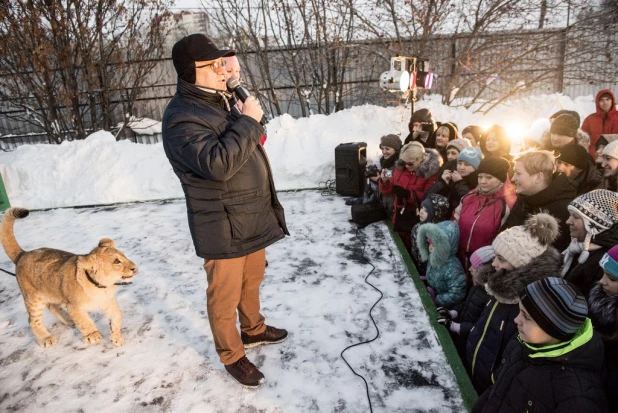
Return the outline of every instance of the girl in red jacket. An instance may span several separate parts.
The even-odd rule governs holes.
[[[472,279],[468,270],[470,266],[469,258],[472,253],[483,246],[491,245],[510,212],[516,199],[515,190],[507,175],[511,164],[505,159],[497,157],[489,157],[482,160],[477,170],[478,174],[478,187],[471,191],[462,198],[460,204],[454,212],[453,219],[458,223],[460,230],[460,237],[458,254],[463,266],[466,270],[469,284],[472,285]]]
[[[425,192],[435,181],[442,162],[440,155],[435,149],[425,148],[418,142],[411,142],[402,147],[399,158],[398,166],[390,177],[383,169],[379,182],[379,190],[384,195],[395,194],[394,204],[393,225],[396,223],[398,216],[402,214],[403,210],[414,211],[418,208]],[[411,248],[411,234],[409,230],[404,232],[398,232],[408,250]]]

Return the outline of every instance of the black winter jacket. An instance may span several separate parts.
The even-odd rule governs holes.
[[[608,398],[609,412],[618,412],[618,394],[615,389],[618,389],[618,322],[617,318],[618,300],[618,296],[608,296],[603,290],[602,286],[597,283],[590,291],[588,298],[589,315],[594,327],[601,335],[605,348],[605,387]]]
[[[587,296],[594,283],[602,278],[603,274],[603,269],[599,266],[599,262],[605,253],[614,246],[618,244],[618,225],[615,225],[607,230],[593,237],[591,242],[602,247],[591,252],[587,260],[581,264],[578,261],[578,257],[574,257],[571,267],[563,278],[575,285],[583,294]]]
[[[434,193],[445,196],[449,201],[449,217],[460,203],[461,198],[477,186],[478,180],[478,173],[475,171],[470,174],[459,181],[455,182],[452,181],[448,183],[442,179],[442,175],[445,170],[456,171],[457,169],[457,160],[446,161],[438,173],[438,178],[430,188],[426,192],[423,198],[426,198],[429,194]]]
[[[527,196],[518,194],[517,199],[506,221],[500,231],[516,226],[523,225],[528,217],[531,215],[546,211],[558,220],[559,226],[560,234],[556,240],[552,245],[560,251],[562,251],[570,244],[570,237],[567,223],[566,222],[569,217],[569,213],[567,207],[577,194],[575,184],[564,175],[566,174],[555,172],[550,186],[534,195]]]
[[[260,124],[249,116],[236,117],[231,114],[223,97],[203,90],[179,78],[176,94],[167,106],[163,118],[163,147],[174,171],[180,180],[186,199],[189,227],[197,255],[206,259],[224,259],[244,256],[264,248],[288,234],[283,209],[277,198],[271,171],[267,156],[259,142],[264,130]]]
[[[563,354],[557,349],[560,344],[551,347],[557,350],[543,349],[533,350],[520,340],[518,336],[513,337],[506,348],[495,384],[480,396],[472,410],[473,413],[519,413],[524,412],[537,413],[573,413],[577,412],[600,413],[607,411],[607,404],[600,376],[603,362],[603,344],[597,333],[589,326],[588,338],[582,334],[583,343]]]
[[[469,290],[466,299],[461,308],[455,307],[458,312],[458,321],[460,324],[460,335],[466,340],[470,332],[483,313],[491,298],[485,291],[484,287],[473,285]]]
[[[551,276],[558,277],[561,263],[561,257],[557,250],[551,247],[528,264],[508,272],[487,272],[479,273],[479,282],[483,283],[489,295],[493,297],[488,303],[480,317],[474,325],[469,334],[466,347],[466,364],[470,372],[472,382],[479,394],[486,390],[494,381],[496,371],[499,366],[502,355],[509,341],[517,332],[517,327],[514,320],[519,313],[519,298],[527,285],[535,281]]]
[[[576,186],[577,190],[577,196],[578,196],[596,189],[603,189],[603,185],[601,172],[597,169],[595,164],[593,160],[589,158],[588,166],[585,170],[581,172],[579,176],[572,180]]]

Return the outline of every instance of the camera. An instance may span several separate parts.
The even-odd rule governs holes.
[[[375,165],[368,165],[364,173],[365,177],[368,178],[375,177],[379,175],[379,170],[377,166]]]
[[[390,178],[392,177],[393,173],[393,171],[388,169],[386,169],[384,173],[384,176]]]

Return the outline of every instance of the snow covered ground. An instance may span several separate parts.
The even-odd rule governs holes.
[[[11,152],[0,153],[0,171],[12,205],[26,207],[30,209],[172,198],[183,196],[180,185],[166,158],[161,144],[150,145],[136,144],[127,141],[115,142],[111,134],[98,131],[83,141],[64,142],[60,145],[24,145]],[[406,138],[410,110],[403,107],[382,107],[365,105],[351,108],[331,115],[315,115],[308,118],[295,119],[288,115],[277,117],[268,123],[268,138],[265,147],[271,162],[277,190],[312,188],[335,176],[334,149],[339,143],[363,141],[367,143],[368,159],[375,159],[379,154],[379,137],[392,132]],[[429,107],[437,121],[453,121],[462,129],[469,124],[485,126],[495,123],[505,126],[515,146],[521,143],[522,138],[539,138],[549,126],[548,117],[560,109],[576,110],[583,119],[595,109],[593,96],[580,97],[573,100],[565,96],[554,94],[529,98],[503,103],[484,116],[459,107],[453,108],[441,104],[437,95],[417,103],[416,108]]]
[[[362,260],[362,243],[355,236],[355,226],[348,222],[349,212],[341,196],[321,196],[316,190],[280,194],[292,236],[267,248],[268,265],[262,291],[263,312],[270,324],[288,329],[291,335],[285,343],[248,350],[248,355],[266,375],[266,384],[257,391],[249,391],[236,384],[219,363],[212,340],[205,309],[206,279],[201,260],[195,256],[187,225],[184,200],[81,209],[63,209],[35,212],[15,225],[16,238],[25,249],[49,247],[85,254],[103,237],[110,237],[140,269],[131,286],[119,287],[117,297],[124,316],[123,332],[126,344],[118,349],[110,343],[108,322],[103,315],[94,318],[105,339],[94,345],[84,345],[77,330],[58,323],[48,312],[44,321],[59,342],[51,349],[40,349],[30,331],[20,290],[12,277],[3,273],[0,290],[0,411],[47,412],[139,412],[144,411],[203,412],[369,412],[363,382],[348,369],[339,353],[350,344],[373,338],[375,333],[367,312],[380,295],[363,281],[372,268]],[[367,245],[366,255],[377,268],[368,279],[385,293],[373,313],[381,333],[375,342],[348,350],[345,354],[351,365],[368,380],[374,412],[465,412],[453,376],[386,225],[379,223],[368,227],[360,233]],[[0,254],[0,269],[15,269],[2,250]]]

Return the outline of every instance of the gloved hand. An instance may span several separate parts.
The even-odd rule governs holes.
[[[440,317],[440,318],[444,318],[450,320],[452,320],[452,316],[450,312],[447,308],[443,307],[438,307],[437,310]]]
[[[437,320],[438,323],[443,325],[447,328],[450,329],[451,323],[452,325],[452,320],[448,317],[440,316]]]
[[[435,299],[436,295],[434,289],[428,285],[427,290],[429,293],[432,299],[435,303]]]
[[[411,195],[410,191],[398,185],[394,185],[392,189],[397,198],[402,199],[409,199]]]

